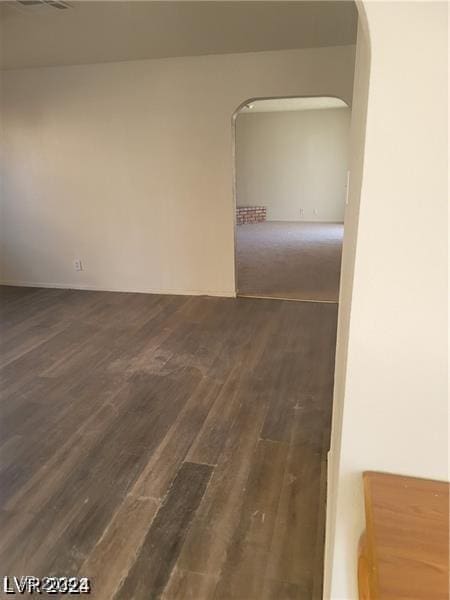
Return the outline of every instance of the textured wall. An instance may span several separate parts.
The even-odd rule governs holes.
[[[1,92],[2,126],[2,169],[1,274],[2,281],[90,288],[234,295],[234,220],[232,115],[240,104],[252,97],[334,94],[350,101],[354,66],[354,47],[329,48],[127,62],[93,65],[31,69],[3,72]],[[84,270],[75,273],[72,262],[77,256],[83,260]]]
[[[236,127],[236,149],[237,205],[252,205],[261,204],[267,207],[267,220],[300,221],[319,221],[342,222],[344,217],[349,145],[350,109],[345,107],[334,109],[244,113],[238,115]]]

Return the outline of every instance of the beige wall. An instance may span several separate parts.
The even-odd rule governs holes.
[[[234,295],[232,115],[240,104],[251,97],[335,95],[350,103],[354,68],[354,47],[329,48],[143,61],[9,71],[2,73],[2,168],[1,279],[6,282],[120,290]],[[85,271],[75,273],[72,262],[77,257],[82,259]]]
[[[355,543],[354,535],[345,540],[350,551],[350,557],[343,555],[341,546],[343,540],[336,540],[336,517],[338,493],[341,475],[339,465],[342,436],[342,425],[344,405],[351,306],[360,202],[360,197],[364,160],[366,119],[370,64],[370,51],[368,39],[360,22],[358,33],[351,121],[349,166],[350,174],[349,182],[348,203],[345,209],[345,222],[343,252],[342,258],[335,371],[333,411],[333,424],[331,446],[328,458],[327,517],[325,550],[324,599],[345,600],[356,600],[355,578],[356,574],[356,547],[351,550],[351,544]],[[340,598],[341,590],[331,592],[331,578],[333,571],[341,569],[350,583],[347,587],[348,599]],[[363,519],[363,504],[352,505],[352,510],[357,512],[359,519]],[[353,475],[356,490],[361,491],[360,472]]]
[[[238,206],[253,205],[267,206],[267,220],[302,221],[320,221],[343,222],[348,164],[348,151],[350,116],[350,109],[344,107],[334,109],[269,112],[241,113],[236,120],[236,177]]]
[[[358,43],[353,109],[350,193],[350,203],[347,211],[338,338],[338,354],[328,497],[326,577],[324,599],[352,600],[357,598],[357,545],[364,523],[361,475],[364,470],[376,470],[444,480],[448,477],[447,301],[447,177],[448,157],[447,134],[447,8],[445,3],[425,2],[364,2],[362,16],[366,15],[371,41],[361,30]],[[369,66],[370,76],[368,91],[366,83]]]

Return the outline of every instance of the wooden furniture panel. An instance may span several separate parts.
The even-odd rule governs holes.
[[[449,600],[449,484],[445,482],[428,480],[396,475],[372,472],[365,472],[364,477],[366,520],[366,530],[360,541],[358,569],[359,594],[361,600]]]

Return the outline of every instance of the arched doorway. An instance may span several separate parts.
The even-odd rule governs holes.
[[[350,108],[343,100],[332,96],[254,99],[240,106],[233,117],[235,173],[235,249],[236,291],[238,296],[273,298],[308,301],[338,302],[348,168]]]

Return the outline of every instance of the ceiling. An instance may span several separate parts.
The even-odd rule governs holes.
[[[290,49],[354,44],[356,39],[357,12],[354,2],[306,0],[297,2],[269,1],[164,1],[68,1],[69,9],[63,10],[46,5],[24,6],[15,0],[0,2],[0,68],[7,69],[43,66],[67,65],[154,58]]]
[[[294,111],[313,110],[339,108],[348,108],[348,105],[342,100],[332,97],[306,97],[304,98],[281,98],[275,99],[257,100],[250,102],[243,107],[239,112],[244,113],[274,112],[287,111]]]

